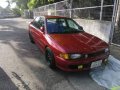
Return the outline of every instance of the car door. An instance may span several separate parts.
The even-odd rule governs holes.
[[[38,47],[43,51],[45,47],[45,36],[44,38],[45,34],[45,30],[44,32],[40,30],[40,27],[44,27],[45,29],[45,18],[43,17],[37,17],[33,22],[30,29],[31,29],[31,32],[35,42]]]
[[[38,41],[39,39],[38,43],[42,51],[43,49],[44,51],[45,43],[45,31],[44,29],[44,33],[43,30],[42,32],[40,28],[38,31],[39,34],[37,35]],[[38,20],[39,26],[39,28],[43,27],[45,29],[45,19],[44,17],[40,17],[39,22]]]
[[[32,36],[34,39],[35,43],[39,42],[38,41],[38,33],[39,27],[40,27],[38,23],[40,18],[41,17],[38,17],[31,23],[30,28],[30,32]]]

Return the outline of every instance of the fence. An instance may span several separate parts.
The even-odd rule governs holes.
[[[33,12],[30,10],[24,10],[24,14],[22,16],[23,18],[27,18],[30,19],[31,18],[32,20],[33,16]]]
[[[40,7],[37,8],[33,10],[34,14],[34,16],[45,15],[55,15],[71,17],[75,19],[76,18],[88,19],[97,20],[105,20],[110,21],[112,20],[112,16],[114,4],[113,0],[107,0],[108,1],[110,1],[106,3],[106,1],[106,0],[95,0],[93,3],[93,0],[87,0],[85,3],[85,0],[75,0],[75,1],[73,0],[72,6],[69,2],[68,4],[68,0],[65,0],[57,3],[47,5]]]
[[[118,4],[119,3],[117,8],[116,17],[114,30],[112,42],[115,44],[120,45],[120,0],[119,0]]]
[[[93,0],[73,0],[72,4],[69,3],[68,0],[64,0],[64,1],[59,2],[47,5],[40,7],[37,8],[33,10],[34,17],[42,15],[54,15],[65,16],[70,17],[74,19],[78,19],[79,22],[77,23],[82,24],[83,28],[84,26],[86,30],[87,31],[92,34],[95,35],[104,40],[107,42],[110,40],[111,39],[112,42],[116,44],[120,44],[120,24],[119,26],[120,20],[120,16],[117,20],[117,23],[116,20],[116,13],[118,13],[117,9],[116,11],[116,6],[120,0],[94,0],[94,3]],[[98,30],[94,31],[95,29],[93,28],[97,27],[96,29]],[[90,31],[89,29],[94,29]],[[84,19],[85,20],[80,20],[80,19]],[[95,20],[96,21],[91,21],[91,20]],[[120,9],[120,5],[119,3],[119,7]],[[115,24],[116,22],[116,26]],[[114,29],[115,27],[115,31]],[[113,35],[113,39],[112,37]],[[108,38],[110,37],[110,39]],[[104,30],[101,30],[102,29]],[[111,38],[110,36],[111,35]]]

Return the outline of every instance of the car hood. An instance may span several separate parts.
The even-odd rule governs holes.
[[[68,53],[90,53],[100,51],[106,48],[108,48],[108,44],[102,40],[92,35],[85,32],[80,32],[82,33],[67,34],[50,34],[50,37],[54,39],[56,43],[58,43],[61,47],[62,48]]]

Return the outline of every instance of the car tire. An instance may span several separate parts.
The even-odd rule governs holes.
[[[30,42],[34,44],[35,43],[31,34],[30,33],[29,31],[29,36]]]
[[[54,55],[50,48],[46,48],[45,55],[45,57],[49,67],[53,69],[57,68],[56,67],[55,62]]]

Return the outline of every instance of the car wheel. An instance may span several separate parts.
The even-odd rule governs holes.
[[[29,31],[29,38],[31,43],[35,43],[32,36],[31,35]]]
[[[49,49],[51,48],[46,48],[45,57],[47,61],[49,67],[53,69],[55,69],[56,68],[54,56],[53,52]]]

